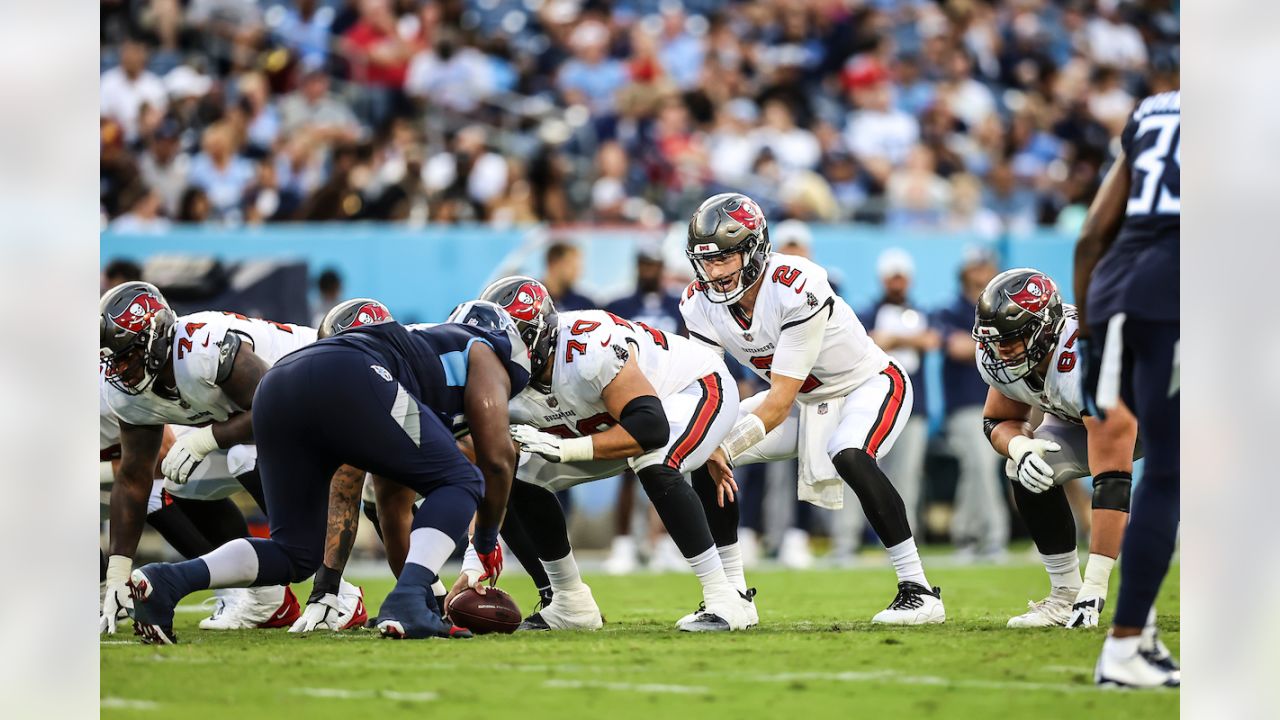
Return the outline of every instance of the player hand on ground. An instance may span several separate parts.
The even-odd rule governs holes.
[[[161,468],[166,478],[175,483],[185,484],[193,471],[207,455],[218,448],[211,427],[206,426],[178,437],[164,459]]]
[[[1015,436],[1008,444],[1009,454],[1016,464],[1018,480],[1028,491],[1039,494],[1054,486],[1054,471],[1050,463],[1043,458],[1048,452],[1056,452],[1061,449],[1057,442],[1023,436]]]
[[[551,462],[557,463],[562,462],[563,456],[561,445],[561,438],[541,431],[529,425],[511,425],[510,430],[513,440],[522,446],[523,450],[539,455]]]
[[[707,466],[712,478],[716,482],[718,506],[724,507],[726,499],[731,503],[735,501],[735,494],[738,489],[733,473],[722,448],[717,448],[708,459]]]
[[[351,613],[343,613],[338,596],[331,593],[326,593],[319,598],[309,600],[300,616],[289,629],[290,633],[310,632],[316,630],[326,630],[337,631],[346,626],[351,619]]]
[[[128,618],[132,614],[133,606],[128,585],[129,576],[132,569],[132,560],[126,556],[113,555],[109,558],[105,580],[106,586],[100,618],[100,634],[115,634],[119,622]]]

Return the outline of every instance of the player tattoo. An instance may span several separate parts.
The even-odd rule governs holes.
[[[349,465],[343,465],[334,473],[331,483],[324,557],[324,566],[340,571],[344,569],[353,546],[359,521],[360,499],[365,472]]]

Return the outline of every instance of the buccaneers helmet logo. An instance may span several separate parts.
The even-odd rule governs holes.
[[[1056,290],[1052,282],[1046,276],[1037,274],[1029,277],[1021,289],[1009,296],[1010,300],[1026,311],[1037,314],[1043,311],[1049,304],[1051,298]]]
[[[754,232],[760,229],[763,224],[763,215],[752,201],[744,199],[740,203],[737,208],[731,209],[726,209],[726,214],[748,230]]]
[[[391,319],[390,314],[384,306],[378,303],[366,303],[356,311],[354,319],[350,325],[341,329],[345,330],[350,328],[382,323]]]
[[[148,320],[158,312],[167,309],[163,302],[154,295],[148,292],[142,292],[133,298],[124,311],[111,317],[112,322],[120,328],[133,333],[137,333],[143,330]]]
[[[540,285],[535,283],[523,283],[516,291],[513,298],[504,308],[514,319],[530,322],[536,321],[546,296],[544,291]]]

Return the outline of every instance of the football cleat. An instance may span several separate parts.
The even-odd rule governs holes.
[[[1066,628],[1093,628],[1098,626],[1101,613],[1105,605],[1105,599],[1101,597],[1090,597],[1074,602],[1070,617],[1066,623]]]
[[[530,615],[517,627],[517,631],[562,630],[596,630],[603,626],[603,618],[588,586],[583,584],[580,589],[556,592],[549,602]]]
[[[1147,623],[1142,632],[1138,650],[1152,663],[1170,672],[1179,671],[1180,667],[1169,650],[1160,639],[1155,623],[1156,617],[1155,610],[1153,607],[1149,614]]]
[[[630,535],[620,535],[613,538],[609,557],[605,561],[603,565],[604,572],[611,575],[625,575],[635,572],[639,566],[639,555],[635,540]]]
[[[751,626],[751,608],[753,604],[750,597],[746,594],[734,591],[730,596],[711,598],[701,606],[699,611],[678,621],[676,626],[678,630],[685,632],[722,632],[746,629]]]
[[[177,643],[177,637],[173,630],[174,611],[179,598],[166,577],[168,563],[154,563],[132,571],[129,582],[130,595],[134,602],[135,634],[140,636],[143,643],[168,645]]]
[[[338,630],[345,630],[363,627],[369,618],[363,599],[363,589],[342,579],[340,583],[338,597],[339,609],[347,620]]]
[[[216,609],[214,615],[201,621],[198,627],[209,630],[271,629],[291,626],[302,614],[301,607],[295,595],[289,586],[264,586],[244,589],[233,595],[225,595],[220,610]]]
[[[470,631],[444,621],[439,614],[434,596],[425,588],[397,586],[385,599],[379,611],[376,627],[383,638],[398,639],[421,639],[435,637],[457,639],[474,637]]]
[[[1101,686],[1131,688],[1180,687],[1180,670],[1160,666],[1141,650],[1141,638],[1117,639],[1109,635],[1105,641],[1097,662],[1094,675],[1095,683]],[[1135,639],[1139,642],[1127,642]]]
[[[1024,614],[1011,618],[1006,625],[1010,628],[1030,628],[1064,626],[1071,617],[1072,613],[1072,605],[1078,591],[1072,588],[1060,587],[1055,587],[1045,599],[1037,602],[1028,602],[1029,610]]]
[[[810,538],[808,533],[797,528],[789,528],[784,533],[779,545],[777,558],[779,563],[790,569],[807,569],[813,566],[814,560],[810,546]]]
[[[873,623],[903,625],[937,624],[945,622],[945,610],[940,597],[940,588],[936,587],[929,589],[915,582],[901,581],[898,585],[898,593],[886,609],[879,612],[872,619]]]
[[[756,588],[750,588],[744,593],[738,593],[747,603],[747,623],[746,627],[752,627],[758,624],[759,620],[757,608],[754,602],[754,598],[757,593]],[[684,624],[695,622],[696,616],[706,611],[706,602],[704,601],[699,603],[698,609],[680,619],[677,623],[677,628]]]

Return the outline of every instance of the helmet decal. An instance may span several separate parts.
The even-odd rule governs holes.
[[[504,308],[515,319],[533,323],[537,319],[546,296],[544,289],[538,282],[527,282],[518,287],[512,300]]]
[[[1049,304],[1056,289],[1050,279],[1040,273],[1029,277],[1019,290],[1009,295],[1009,299],[1023,309],[1034,314],[1040,314]]]
[[[726,209],[726,214],[731,218],[736,221],[749,231],[754,232],[758,231],[764,224],[764,218],[763,214],[753,201],[743,198],[736,209]]]
[[[382,304],[375,302],[370,302],[363,305],[356,311],[355,316],[350,325],[339,328],[340,331],[356,327],[381,323],[386,322],[391,319],[389,312]]]
[[[126,308],[118,314],[111,316],[111,321],[117,326],[128,332],[139,333],[144,329],[148,320],[158,312],[167,309],[166,305],[157,297],[149,291],[142,291],[132,299]]]

